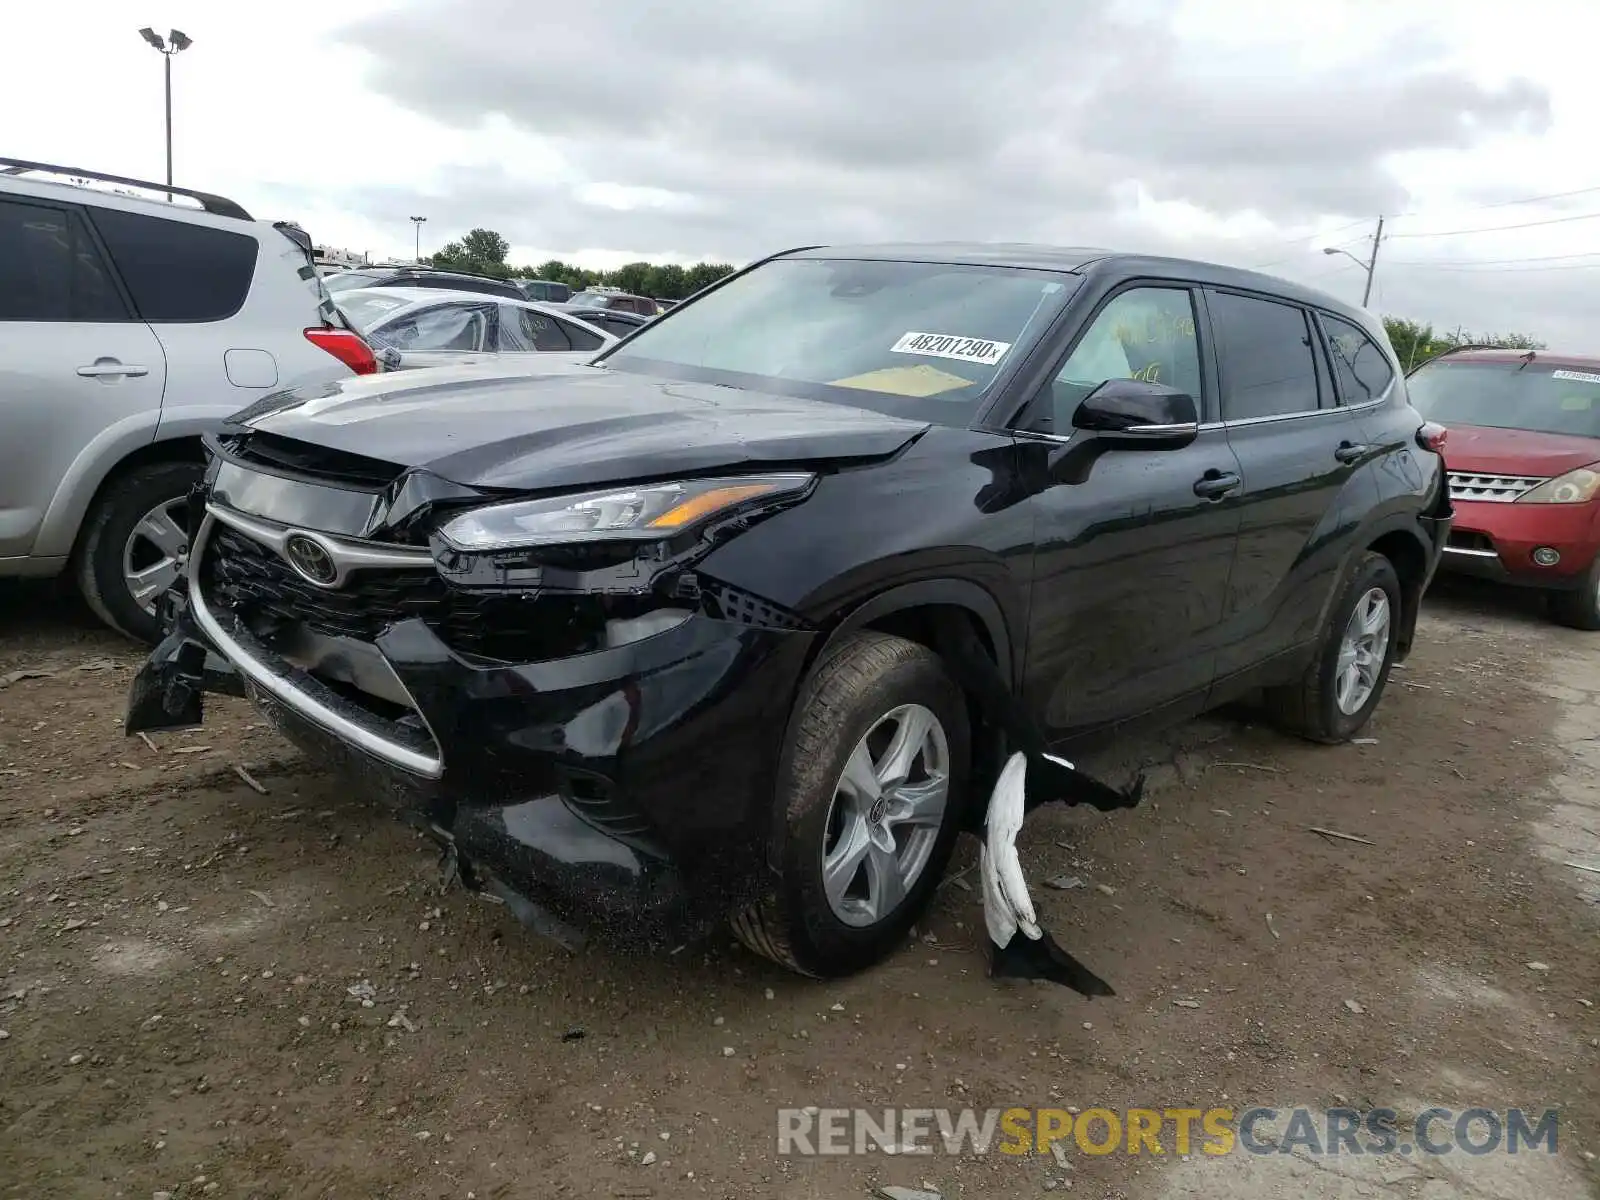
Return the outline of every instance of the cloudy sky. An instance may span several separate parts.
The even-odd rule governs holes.
[[[1595,289],[1600,282],[1599,7],[1588,0],[1320,0],[1007,0],[989,10],[952,0],[682,0],[558,6],[515,0],[279,0],[268,7],[203,0],[70,0],[13,7],[0,93],[0,153],[158,179],[162,175],[161,60],[135,30],[181,28],[195,43],[173,62],[177,182],[227,193],[261,216],[298,219],[318,241],[383,256],[410,254],[414,215],[425,216],[423,251],[480,224],[502,232],[520,263],[557,256],[604,268],[634,258],[740,261],[795,244],[888,239],[1049,241],[1181,254],[1270,270],[1359,301],[1364,271],[1329,245],[1365,258],[1378,214],[1388,217],[1371,307],[1453,328],[1530,332],[1556,346],[1600,352]]]

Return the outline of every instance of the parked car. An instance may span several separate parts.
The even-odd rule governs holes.
[[[729,276],[578,371],[492,380],[380,377],[263,401],[217,437],[187,583],[169,596],[170,638],[139,673],[129,700],[130,732],[199,722],[202,685],[245,692],[318,762],[343,763],[430,829],[463,879],[496,892],[532,922],[563,921],[666,947],[727,917],[752,949],[813,976],[854,971],[902,945],[963,828],[978,827],[1005,752],[996,713],[1017,713],[1063,749],[1266,690],[1274,720],[1315,741],[1344,741],[1365,726],[1413,638],[1419,605],[1451,523],[1438,432],[1415,412],[1379,322],[1326,294],[1256,273],[1178,260],[1029,246],[814,248],[775,256]],[[957,684],[956,659],[979,663],[992,691]],[[1329,351],[1338,340],[1356,348],[1360,375]],[[201,673],[208,650],[238,675]]]
[[[1566,625],[1585,630],[1600,630],[1600,358],[1532,351],[1472,348],[1448,352],[1425,363],[1410,374],[1408,387],[1420,412],[1451,430],[1446,454],[1450,486],[1458,515],[1442,563],[1444,570],[1545,591],[1553,617]]]
[[[229,413],[278,388],[325,385],[377,369],[372,350],[342,320],[317,281],[309,236],[295,225],[257,220],[230,199],[188,189],[25,160],[0,159],[0,401],[0,576],[71,576],[98,617],[132,637],[153,640],[158,630],[154,603],[177,576],[183,553],[187,496],[204,471],[200,436]],[[181,198],[172,202],[130,194],[138,190]],[[123,189],[117,192],[69,181],[90,180]]]
[[[329,293],[336,296],[347,290],[390,287],[407,288],[429,288],[491,295],[520,300],[525,298],[521,289],[514,283],[492,277],[417,265],[413,266],[385,267],[343,271],[326,277],[324,283]]]
[[[660,308],[655,300],[612,289],[590,289],[573,294],[567,303],[570,308],[590,308],[631,312],[648,317],[658,315]]]
[[[561,305],[562,309],[598,328],[619,338],[626,336],[639,327],[648,323],[653,319],[628,310],[565,305]]]
[[[519,279],[513,281],[520,289],[524,297],[529,300],[559,304],[565,304],[570,298],[573,292],[568,284],[556,281]]]
[[[490,298],[475,294],[395,287],[344,291],[335,303],[375,349],[388,369],[449,365],[496,355],[539,353],[542,358],[556,353],[583,363],[617,339],[611,334],[546,304]]]

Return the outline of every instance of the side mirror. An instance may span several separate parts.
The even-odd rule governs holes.
[[[1073,415],[1072,424],[1075,429],[1096,435],[1095,440],[1108,449],[1180,449],[1192,443],[1198,435],[1199,415],[1195,399],[1187,393],[1161,384],[1126,378],[1107,379],[1085,398]]]
[[[378,357],[387,370],[400,370],[403,365],[403,356],[400,350],[393,347],[385,347],[379,353]]]

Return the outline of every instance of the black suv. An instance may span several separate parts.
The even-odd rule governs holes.
[[[1193,262],[1041,247],[939,246],[804,248],[761,261],[706,290],[583,367],[537,376],[431,380],[428,372],[264,398],[213,439],[186,575],[164,605],[170,634],[138,676],[130,698],[129,731],[198,723],[202,689],[245,691],[288,736],[381,791],[441,842],[463,881],[497,892],[534,924],[563,921],[665,946],[727,917],[750,947],[807,974],[858,970],[898,945],[939,878],[959,831],[979,825],[1019,711],[1035,743],[1068,747],[1265,690],[1272,715],[1295,734],[1335,743],[1363,728],[1410,641],[1451,520],[1436,428],[1418,417],[1382,328],[1366,313],[1277,278]],[[975,646],[995,688],[971,685]]]
[[[425,287],[486,294],[521,300],[526,298],[521,288],[511,281],[465,272],[447,270],[418,265],[414,266],[360,268],[335,273],[322,279],[324,286],[332,296],[346,290],[385,287]]]

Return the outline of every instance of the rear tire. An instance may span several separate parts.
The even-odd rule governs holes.
[[[1265,700],[1273,720],[1284,730],[1313,741],[1330,744],[1347,741],[1365,726],[1381,699],[1391,670],[1400,627],[1402,595],[1399,579],[1391,562],[1381,554],[1369,551],[1362,556],[1332,607],[1315,656],[1298,683],[1267,690]],[[1382,631],[1374,628],[1379,612],[1384,613]]]
[[[773,814],[779,878],[769,894],[732,918],[734,933],[749,949],[804,975],[827,978],[854,973],[880,960],[901,944],[943,875],[960,828],[970,764],[970,732],[965,698],[934,651],[906,639],[871,632],[853,635],[823,661],[803,687],[791,719],[780,766]],[[850,865],[855,836],[877,841],[862,852],[859,868]],[[941,774],[945,784],[942,809],[935,813],[934,797]],[[896,778],[899,758],[908,764],[904,784],[882,782]],[[896,738],[921,748],[894,755]],[[869,783],[862,787],[862,762],[874,769]],[[875,788],[881,788],[881,799],[868,802]],[[883,884],[892,873],[900,882]]]
[[[1590,631],[1600,630],[1600,556],[1585,573],[1579,587],[1571,591],[1550,592],[1548,597],[1550,614],[1559,623],[1575,629]]]
[[[83,525],[75,563],[79,588],[89,606],[102,621],[131,638],[151,644],[159,641],[160,631],[154,605],[175,576],[187,543],[183,534],[186,529],[184,509],[189,491],[204,475],[204,466],[194,462],[168,461],[132,467],[112,479],[97,498]]]

